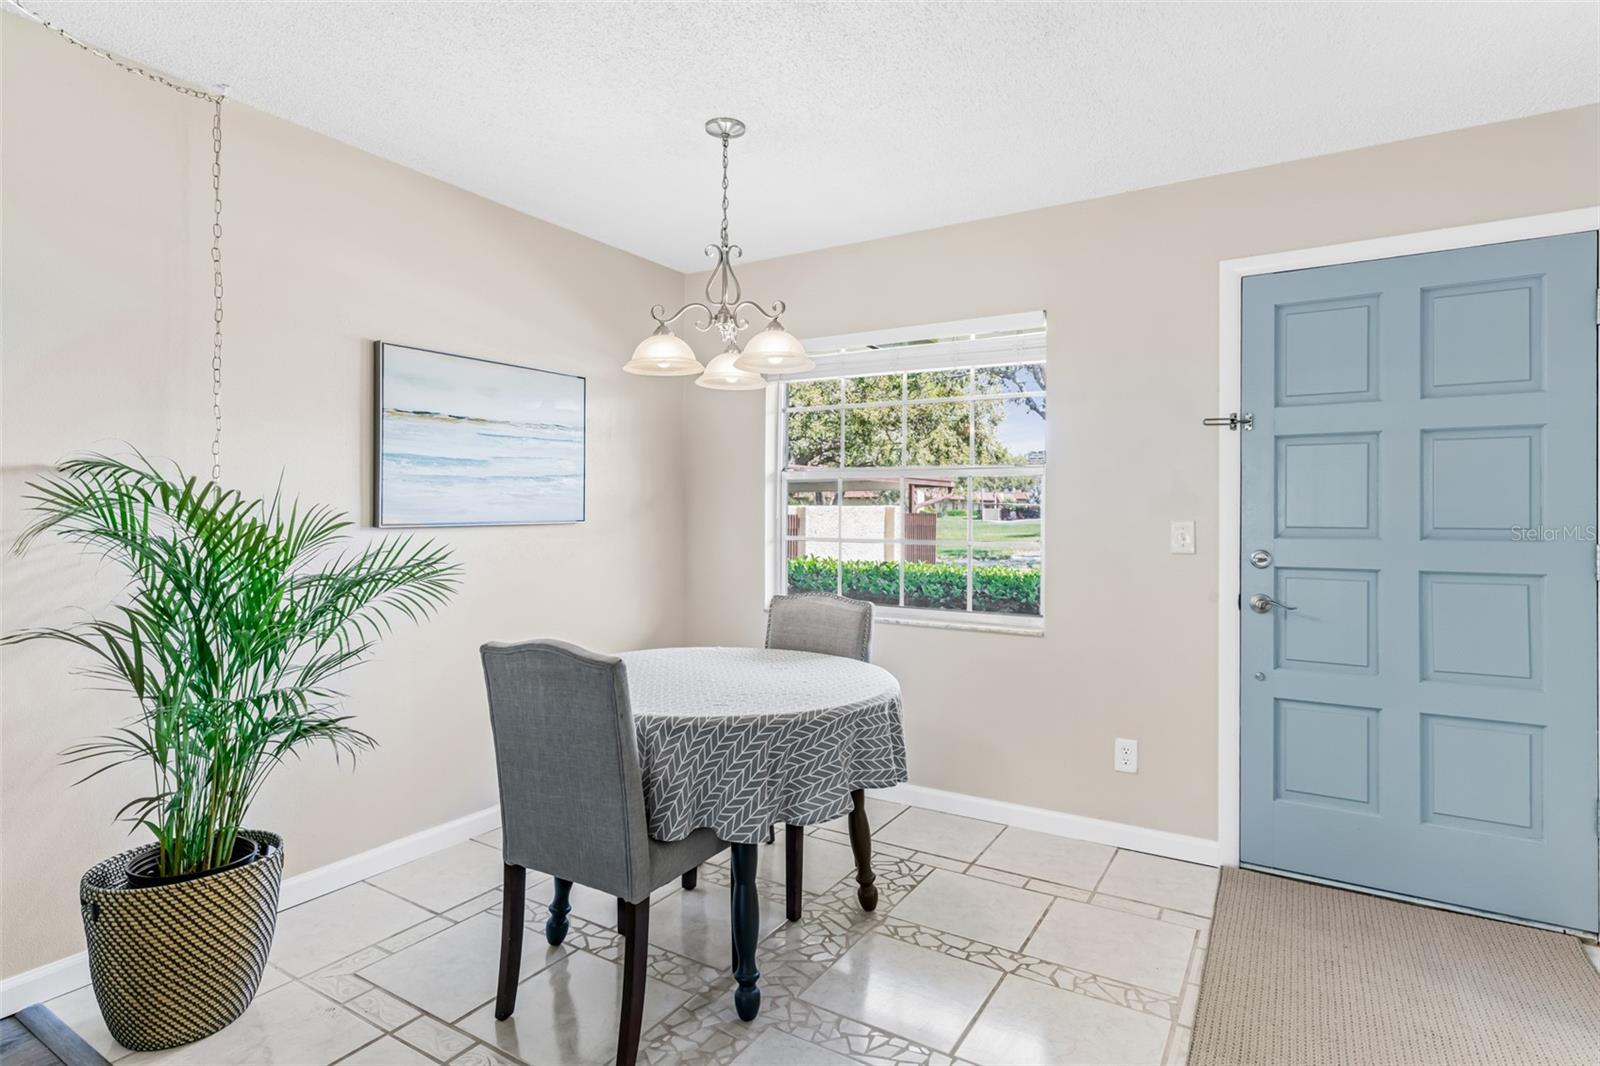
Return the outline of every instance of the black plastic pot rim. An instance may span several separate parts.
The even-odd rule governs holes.
[[[271,845],[263,845],[241,832],[235,839],[233,855],[228,862],[209,869],[168,876],[161,876],[153,874],[138,874],[134,872],[135,865],[148,856],[142,856],[129,864],[127,875],[127,889],[155,888],[199,879],[239,868],[267,857],[272,851]],[[148,855],[150,868],[156,868],[154,852]]]

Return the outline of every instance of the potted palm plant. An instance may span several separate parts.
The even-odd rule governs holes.
[[[255,499],[147,462],[91,455],[67,460],[28,489],[36,519],[18,539],[18,551],[49,532],[125,569],[129,580],[120,602],[104,617],[72,625],[26,629],[4,637],[5,644],[48,639],[76,646],[93,660],[86,673],[130,692],[138,708],[126,726],[64,752],[95,775],[125,764],[143,764],[154,782],[149,794],[130,800],[117,815],[152,833],[155,841],[92,866],[81,881],[80,897],[95,995],[113,1037],[132,1050],[158,1050],[199,1039],[227,1025],[248,1007],[261,978],[274,932],[284,853],[279,836],[246,826],[248,810],[271,772],[285,757],[322,743],[351,756],[375,742],[338,711],[335,676],[366,659],[396,618],[418,621],[446,603],[459,577],[446,549],[401,537],[352,546],[347,516],[329,508]]]

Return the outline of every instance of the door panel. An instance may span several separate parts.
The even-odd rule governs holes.
[[[1242,435],[1241,587],[1244,601],[1261,592],[1281,604],[1262,615],[1241,603],[1241,859],[1247,863],[1578,929],[1600,930],[1597,835],[1596,408],[1596,234],[1587,233],[1247,278],[1243,289],[1243,408],[1255,414],[1255,429]],[[1272,555],[1265,569],[1247,562],[1258,548]]]

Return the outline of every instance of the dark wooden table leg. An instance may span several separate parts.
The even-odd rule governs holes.
[[[642,1025],[648,967],[648,939],[650,898],[646,898],[638,903],[627,903],[619,900],[619,916],[624,943],[623,954],[623,976],[616,1066],[635,1066]]]
[[[681,882],[682,888],[687,891],[692,891],[696,889],[698,876],[698,867],[694,867],[682,875]]]
[[[568,931],[569,924],[571,881],[557,878],[554,881],[554,891],[545,928],[547,942],[552,946],[560,945]]]
[[[878,893],[875,887],[875,875],[871,868],[871,831],[866,812],[864,790],[857,789],[851,792],[853,806],[848,819],[849,834],[856,867],[856,875],[858,883],[858,899],[863,909],[869,912],[875,910],[878,899]]]
[[[495,1017],[503,1021],[513,1013],[516,1003],[523,939],[526,873],[525,868],[519,865],[504,864],[502,911],[502,940]]]
[[[786,919],[791,922],[801,921],[803,914],[803,861],[804,827],[800,825],[787,824],[785,837],[786,851]]]
[[[738,986],[734,998],[738,1016],[745,1021],[752,1021],[759,1013],[761,996],[757,983],[760,976],[756,963],[756,948],[759,937],[759,904],[756,881],[759,845],[754,844],[733,844],[731,860],[733,888],[732,893],[732,922],[736,959],[735,976]]]

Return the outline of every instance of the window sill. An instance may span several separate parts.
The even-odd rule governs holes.
[[[912,615],[890,614],[881,609],[874,612],[874,622],[900,626],[948,630],[959,630],[1027,637],[1044,637],[1045,630],[1042,620],[1036,624],[1021,624],[983,619],[973,619],[953,620]]]

